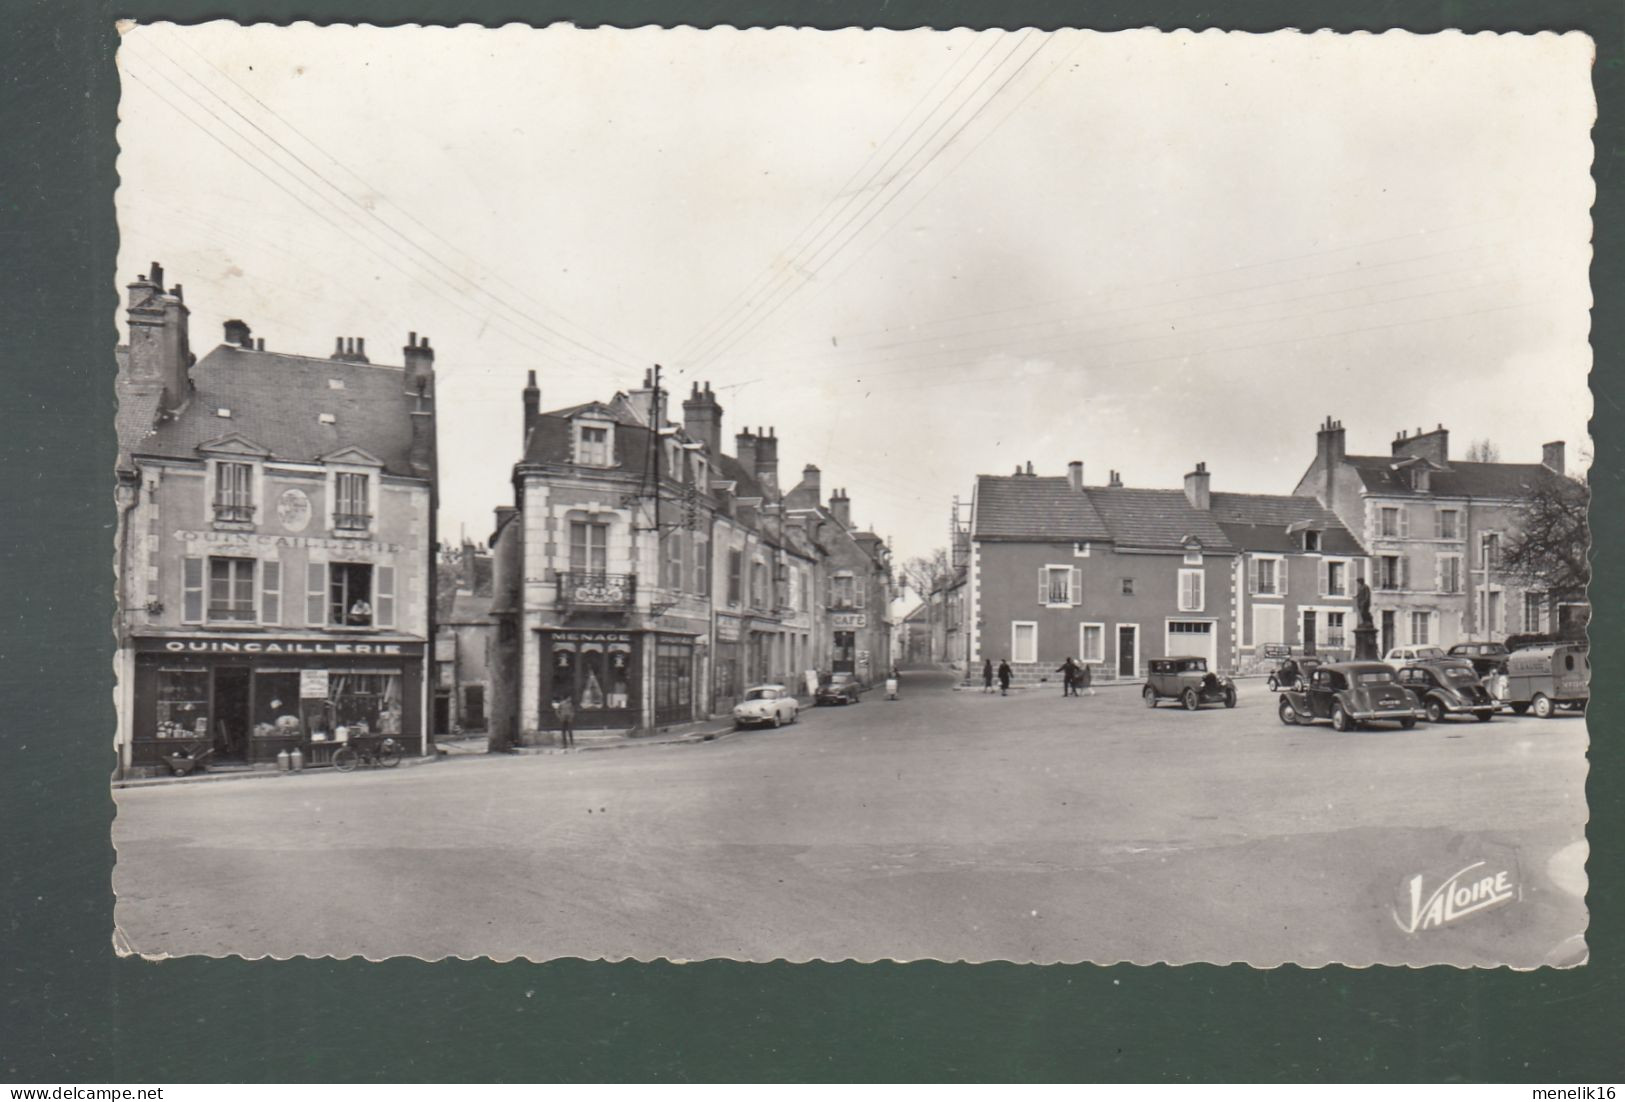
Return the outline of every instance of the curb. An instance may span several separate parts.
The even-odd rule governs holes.
[[[289,776],[323,775],[328,774],[340,775],[337,770],[326,765],[294,772],[277,769],[255,769],[214,773],[207,772],[184,777],[169,777],[135,778],[111,781],[112,789],[144,788],[191,784],[216,783],[271,779]],[[414,767],[434,763],[441,755],[433,755],[425,757],[403,757],[399,767]]]

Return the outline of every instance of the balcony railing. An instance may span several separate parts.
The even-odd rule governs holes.
[[[372,515],[368,513],[346,512],[335,512],[334,517],[334,527],[339,530],[364,531],[371,527]]]
[[[254,519],[255,507],[250,504],[215,502],[213,507],[215,520],[224,522],[241,523],[252,523]]]
[[[579,610],[610,611],[628,611],[635,605],[638,580],[635,575],[594,572],[562,571],[557,574],[557,594],[559,607],[567,613]]]

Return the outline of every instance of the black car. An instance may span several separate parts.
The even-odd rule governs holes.
[[[859,703],[863,687],[854,675],[849,673],[835,673],[826,681],[820,684],[815,695],[814,705],[845,705]]]
[[[1510,651],[1503,643],[1483,642],[1458,643],[1448,649],[1448,655],[1453,658],[1461,658],[1470,661],[1480,679],[1505,672]]]
[[[1383,662],[1351,662],[1324,665],[1316,669],[1304,687],[1284,691],[1279,698],[1278,714],[1282,723],[1290,726],[1328,720],[1337,731],[1348,732],[1373,721],[1394,721],[1405,729],[1415,728],[1418,719],[1426,717],[1420,702],[1410,689],[1398,683],[1394,670]]]
[[[1441,723],[1447,715],[1471,715],[1482,723],[1493,718],[1499,706],[1484,686],[1473,664],[1466,657],[1428,660],[1407,665],[1398,672],[1397,680],[1420,698],[1429,723]]]

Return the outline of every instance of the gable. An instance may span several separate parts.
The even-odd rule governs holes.
[[[269,449],[239,432],[233,432],[199,443],[196,447],[197,452],[219,455],[241,456],[247,458],[269,458],[273,454]]]
[[[318,456],[318,460],[323,463],[383,467],[383,462],[363,449],[353,446],[343,448]]]

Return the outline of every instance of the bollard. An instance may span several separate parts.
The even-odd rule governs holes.
[[[291,760],[288,750],[285,746],[277,753],[276,760],[278,770],[285,773],[291,770]]]
[[[297,773],[302,772],[304,765],[304,758],[301,749],[296,746],[292,751],[290,757],[290,763],[291,771]]]

